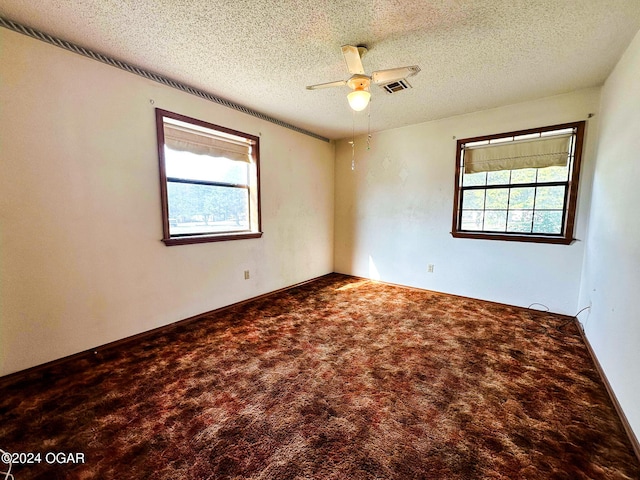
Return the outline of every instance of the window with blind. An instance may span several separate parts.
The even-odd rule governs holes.
[[[567,244],[573,241],[574,224],[585,121],[521,131],[458,140],[452,236],[457,237]]]
[[[166,245],[174,245],[260,237],[259,174],[259,138],[254,136],[156,108],[156,114],[163,223],[163,240]]]

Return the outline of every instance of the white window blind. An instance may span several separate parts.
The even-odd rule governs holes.
[[[211,133],[206,133],[167,123],[164,123],[164,135],[165,145],[173,150],[186,151],[201,155],[208,155],[214,157],[223,157],[234,161],[251,162],[251,143],[244,141],[236,140]]]
[[[544,137],[535,139],[496,144],[490,144],[468,147],[464,148],[464,173],[471,173],[530,168],[541,168],[553,166],[566,166],[568,161],[572,134]]]

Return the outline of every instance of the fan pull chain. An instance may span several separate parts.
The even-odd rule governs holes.
[[[355,169],[355,113],[356,112],[352,111],[352,141],[350,142],[352,149],[352,155],[351,170],[354,171]]]
[[[368,123],[367,142],[367,150],[370,150],[371,132],[371,127],[370,129],[371,123],[371,101],[369,101],[368,108]]]
[[[354,171],[355,169],[355,142],[353,141],[348,142],[351,144],[352,150],[352,155],[351,170]]]

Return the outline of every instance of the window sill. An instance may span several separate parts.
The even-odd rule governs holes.
[[[224,241],[241,240],[245,239],[258,238],[262,236],[263,232],[242,232],[240,233],[228,233],[213,235],[200,235],[166,238],[162,239],[162,240],[166,246],[185,245],[191,244],[206,243]]]
[[[451,235],[455,238],[483,239],[486,240],[498,240],[519,242],[540,243],[554,244],[569,245],[573,243],[575,239],[562,236],[544,235],[529,235],[507,234],[476,232],[461,232],[451,232]]]

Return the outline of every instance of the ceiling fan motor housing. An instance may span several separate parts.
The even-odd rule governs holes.
[[[349,78],[347,82],[348,86],[353,90],[368,90],[370,85],[371,79],[369,76],[357,74]]]

